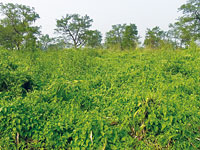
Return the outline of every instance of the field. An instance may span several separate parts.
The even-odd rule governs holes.
[[[200,49],[176,50],[145,50],[127,51],[89,50],[91,49],[79,50],[48,51],[46,52],[38,51],[34,52],[16,51],[10,51],[1,49],[0,52],[0,149],[4,150],[21,149],[86,149],[108,150],[121,149],[185,149],[200,149]]]

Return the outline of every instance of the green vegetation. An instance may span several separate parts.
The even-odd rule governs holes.
[[[151,30],[152,29],[147,29],[146,35],[144,43],[145,47],[147,47],[151,49],[155,49],[162,48],[163,46],[162,42],[163,44],[165,41],[164,42],[165,35],[164,31],[162,31],[159,27],[155,27]]]
[[[35,21],[39,18],[39,14],[36,13],[34,9],[28,6],[15,4],[10,3],[3,5],[5,4],[0,3],[0,15],[4,17],[3,19],[0,19],[0,45],[3,46],[8,49],[23,49],[23,48],[27,49],[32,50],[36,47],[36,43],[37,37],[40,32],[39,27],[35,26],[32,26]]]
[[[18,51],[0,50],[0,149],[100,149],[200,149],[200,65],[200,49],[192,48],[188,50],[175,51],[159,50],[150,50],[129,52],[127,51],[121,52],[102,50],[79,50],[49,51],[45,52],[39,51],[32,52]]]
[[[57,33],[61,34],[65,40],[67,39],[66,43],[68,44],[66,45],[73,45],[74,48],[77,48],[83,46],[90,46],[94,48],[97,46],[101,45],[101,43],[102,37],[100,32],[96,30],[89,30],[89,29],[91,26],[93,21],[89,16],[85,15],[86,16],[81,16],[77,14],[67,14],[66,16],[59,20],[57,20],[57,25],[56,23],[57,28],[55,29]]]
[[[118,25],[113,25],[111,30],[110,31],[106,33],[105,44],[107,48],[111,48],[123,50],[126,49],[132,50],[136,48],[137,47],[138,39],[139,39],[138,34],[137,26],[134,24],[126,25],[128,24],[116,24]]]
[[[39,16],[32,7],[10,3],[6,4],[0,3],[0,59],[0,150],[29,149],[38,150],[54,149],[58,150],[83,149],[105,150],[132,149],[175,149],[200,149],[200,53],[199,42],[200,32],[199,28],[200,14],[199,9],[200,5],[199,0],[189,0],[178,9],[184,13],[175,23],[169,25],[169,31],[164,31],[157,26],[147,30],[143,45],[140,45],[138,29],[134,23],[113,25],[111,30],[106,33],[105,43],[102,43],[102,35],[100,31],[90,29],[93,21],[88,15],[67,14],[56,22],[56,33],[60,36],[56,37],[41,34],[40,27],[33,25]]]

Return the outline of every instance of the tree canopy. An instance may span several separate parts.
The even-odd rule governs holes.
[[[128,24],[116,24],[118,25],[113,25],[111,30],[106,33],[105,43],[108,48],[115,46],[114,47],[118,46],[121,50],[124,50],[126,48],[130,49],[134,49],[136,47],[138,40],[138,33],[137,26],[134,24],[126,25]]]
[[[123,34],[123,48],[130,49],[135,49],[137,45],[139,37],[138,38],[138,33],[137,26],[134,24],[129,24],[131,25],[126,25],[125,30]]]
[[[67,14],[60,19],[56,19],[56,28],[55,30],[58,35],[51,38],[48,34],[44,35],[40,33],[40,27],[34,25],[35,21],[40,18],[38,13],[36,13],[34,8],[24,5],[9,3],[6,4],[0,3],[0,46],[9,49],[25,49],[34,50],[35,48],[39,48],[43,50],[47,50],[51,47],[56,49],[61,48],[68,48],[75,47],[73,48],[87,47],[96,48],[102,46],[102,35],[100,31],[90,29],[94,20],[87,15],[82,16],[78,14]],[[175,23],[169,24],[169,31],[163,31],[157,26],[151,29],[147,28],[145,39],[143,45],[146,47],[154,49],[156,48],[160,48],[164,45],[169,45],[173,48],[185,48],[189,46],[192,42],[196,43],[200,42],[200,0],[187,0],[187,2],[181,6],[178,10],[182,12],[182,16],[179,17]],[[111,48],[124,50],[127,49],[135,49],[139,43],[139,39],[138,30],[136,25],[131,23],[132,24],[117,24],[113,25],[110,31],[106,32],[105,40],[104,44],[106,48]]]
[[[164,38],[164,31],[163,31],[157,26],[151,29],[147,29],[144,43],[145,47],[152,48],[152,49],[159,48],[161,45],[161,43]]]
[[[189,44],[192,40],[196,41],[200,39],[200,1],[198,0],[188,0],[187,3],[182,5],[179,9],[183,14],[183,16],[179,17],[178,21],[173,24],[170,24],[170,29],[172,37],[176,37],[176,43],[179,42],[180,47],[184,47],[189,45]],[[178,33],[176,32],[177,30],[178,32]]]
[[[55,29],[57,33],[61,34],[65,39],[65,40],[70,41],[69,43],[73,44],[74,48],[78,48],[80,46],[84,45],[86,42],[86,34],[91,26],[93,21],[88,15],[82,16],[81,16],[78,14],[66,14],[66,16],[61,19],[57,20],[57,28]]]
[[[0,33],[0,37],[1,41],[0,44],[8,48],[13,49],[21,49],[22,47],[27,48],[25,47],[30,47],[30,45],[35,45],[36,41],[36,36],[40,33],[39,31],[39,27],[35,26],[32,26],[35,21],[39,18],[39,16],[35,11],[35,9],[28,6],[16,4],[9,3],[7,4],[0,3],[0,13],[3,15],[3,19],[0,20],[0,27],[2,32]],[[8,41],[9,39],[10,43],[11,44],[6,44],[7,39]]]
[[[96,48],[101,46],[102,39],[102,35],[100,31],[96,30],[88,30],[86,33],[86,37],[85,38],[86,44],[85,45],[92,48]]]

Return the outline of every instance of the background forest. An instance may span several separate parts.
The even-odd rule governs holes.
[[[0,45],[7,49],[14,49],[18,50],[20,49],[33,50],[40,49],[44,50],[51,49],[76,48],[90,47],[91,48],[97,48],[129,50],[133,50],[137,48],[142,47],[153,49],[168,48],[172,49],[183,48],[187,48],[191,43],[195,43],[199,45],[200,29],[200,4],[199,0],[190,0],[186,2],[188,3],[182,5],[179,9],[183,14],[183,15],[179,17],[175,23],[169,25],[169,31],[164,31],[157,26],[151,29],[147,29],[144,42],[142,43],[139,41],[140,37],[137,29],[137,25],[133,23],[129,24],[119,24],[113,25],[111,30],[107,32],[105,36],[104,43],[102,43],[102,35],[100,31],[96,30],[91,30],[90,28],[92,25],[93,20],[88,15],[82,16],[78,14],[67,14],[62,17],[56,20],[56,27],[55,32],[57,36],[53,38],[48,35],[42,35],[39,27],[34,25],[35,21],[39,18],[39,14],[36,13],[34,8],[28,6],[10,3],[6,4],[0,3],[0,12],[2,16],[0,20]]]

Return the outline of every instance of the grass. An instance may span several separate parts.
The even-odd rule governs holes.
[[[200,149],[200,143],[200,49],[177,50],[175,51],[165,50],[160,50],[126,51],[122,52],[102,50],[75,50],[71,49],[62,51],[32,52],[0,50],[0,149],[107,149]]]

